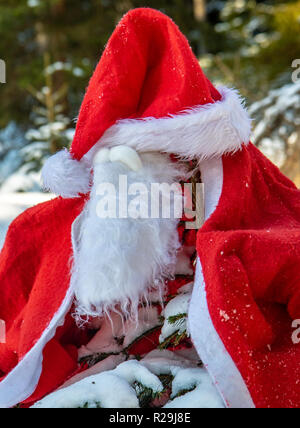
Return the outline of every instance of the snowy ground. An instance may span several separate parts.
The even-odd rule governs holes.
[[[40,193],[0,193],[0,248],[2,248],[6,233],[9,225],[12,221],[14,219],[25,210],[30,207],[42,202],[46,201],[52,198],[53,196],[48,194]]]

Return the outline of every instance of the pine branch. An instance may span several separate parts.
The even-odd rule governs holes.
[[[178,329],[161,343],[160,344],[158,349],[163,350],[168,348],[172,346],[173,347],[177,347],[183,341],[188,338],[187,332],[185,331],[181,333],[180,334],[180,330]]]
[[[111,356],[124,355],[125,355],[127,359],[129,357],[128,353],[129,349],[141,340],[148,337],[150,335],[154,332],[159,330],[161,328],[161,324],[147,331],[138,337],[125,348],[119,352],[103,353],[97,353],[86,356],[80,359],[79,362],[80,364],[85,363],[87,364],[89,368],[102,361]],[[137,356],[134,357],[138,360],[142,358],[141,357],[137,355]]]
[[[178,314],[168,317],[168,322],[171,324],[175,324],[180,321],[184,321],[187,317],[187,313],[182,313],[184,314]]]
[[[187,333],[185,330],[183,333],[176,338],[174,342],[174,346],[176,347],[184,340],[188,337],[187,334]]]
[[[123,352],[127,353],[129,349],[141,340],[148,337],[150,335],[156,331],[160,330],[161,329],[161,325],[158,325],[149,330],[145,332],[141,335],[139,336],[125,348]]]
[[[173,398],[172,396],[172,400],[173,400],[180,397],[184,396],[184,395],[193,391],[197,388],[196,384],[194,387],[188,389],[184,389],[178,392],[178,394],[176,394]]]
[[[86,402],[82,407],[78,407],[82,409],[86,409],[90,408],[90,406],[88,402]],[[96,409],[102,408],[101,404],[99,402],[95,402],[93,407],[98,408]]]

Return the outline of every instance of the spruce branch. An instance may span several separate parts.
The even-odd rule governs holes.
[[[183,320],[184,322],[187,317],[187,313],[182,313],[184,314],[178,314],[168,317],[168,322],[171,324],[175,324],[179,322],[180,320],[181,324]]]

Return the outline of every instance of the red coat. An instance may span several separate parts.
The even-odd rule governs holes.
[[[189,317],[191,336],[200,356],[207,367],[228,406],[235,407],[300,407],[300,346],[292,342],[292,320],[300,318],[300,192],[254,146],[250,145],[240,152],[201,163],[201,169],[206,191],[207,221],[196,237],[199,259]],[[12,223],[0,257],[0,318],[6,321],[8,343],[0,345],[0,369],[2,376],[0,384],[0,406],[12,406],[27,399],[32,401],[55,389],[77,368],[76,347],[83,339],[69,317],[62,323],[73,302],[73,293],[70,289],[70,270],[72,254],[71,229],[72,224],[81,211],[85,202],[84,198],[70,199],[59,198],[28,210]]]

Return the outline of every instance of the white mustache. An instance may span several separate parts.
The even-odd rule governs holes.
[[[127,146],[116,146],[111,149],[105,148],[99,150],[95,156],[93,160],[94,166],[105,163],[112,162],[120,162],[126,165],[131,171],[137,172],[143,168],[143,164],[141,159],[137,152],[133,149]]]

